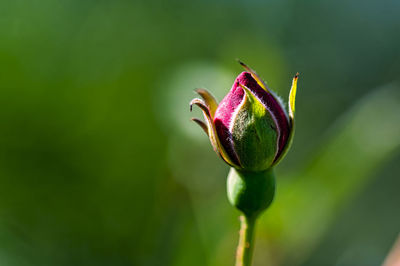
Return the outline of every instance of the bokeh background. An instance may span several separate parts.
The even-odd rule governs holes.
[[[297,102],[297,129],[293,145],[285,160],[277,167],[277,196],[272,207],[259,219],[254,266],[271,265],[381,265],[399,234],[400,225],[400,33],[400,2],[396,0],[372,1],[348,0],[328,1],[259,0],[151,1],[6,0],[0,2],[0,265],[10,266],[85,265],[223,266],[233,265],[239,225],[238,212],[228,204],[225,194],[225,183],[228,167],[214,154],[206,136],[189,118],[200,115],[199,110],[189,113],[188,103],[195,96],[193,89],[207,87],[220,101],[230,88],[234,79],[242,70],[234,59],[239,58],[256,70],[279,95],[286,100],[293,75],[300,72]]]

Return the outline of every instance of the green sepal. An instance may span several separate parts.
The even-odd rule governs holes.
[[[297,89],[297,83],[299,75],[299,73],[297,73],[294,77],[292,81],[292,84],[289,95],[289,101],[288,105],[289,113],[289,121],[290,131],[287,142],[282,151],[279,158],[275,159],[275,161],[272,166],[274,166],[278,164],[286,155],[286,154],[291,146],[293,141],[293,137],[295,132],[295,101]]]
[[[238,170],[232,167],[228,175],[227,184],[227,194],[230,203],[248,217],[256,217],[263,211],[269,207],[273,200],[275,193],[275,177],[272,168],[266,170],[261,172],[249,172]]]
[[[278,139],[277,127],[273,118],[270,113],[266,108],[252,93],[249,89],[242,85],[246,95],[244,101],[233,118],[233,123],[232,132],[234,148],[239,158],[241,167],[249,171],[261,171],[270,167],[274,160],[278,149],[277,143]]]
[[[297,73],[294,77],[292,81],[292,84],[291,89],[289,95],[289,105],[288,103],[289,111],[289,116],[291,120],[294,120],[295,112],[295,101],[297,89],[297,84],[299,73]]]

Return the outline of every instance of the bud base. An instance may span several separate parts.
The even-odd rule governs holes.
[[[261,172],[250,172],[240,171],[232,167],[228,175],[227,186],[227,190],[228,198],[231,204],[242,212],[247,217],[256,217],[263,211],[268,208],[274,198],[275,190],[275,177],[272,168],[266,170]]]

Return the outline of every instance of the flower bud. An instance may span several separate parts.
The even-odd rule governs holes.
[[[192,119],[206,131],[215,150],[227,163],[237,169],[256,172],[268,169],[275,165],[283,156],[290,145],[294,130],[294,103],[298,74],[294,77],[289,98],[289,115],[280,100],[267,87],[254,71],[242,63],[246,70],[237,77],[230,91],[218,105],[213,96],[204,89],[196,90],[204,100],[196,99],[192,100],[191,105],[196,104],[202,109],[207,123],[197,119]]]

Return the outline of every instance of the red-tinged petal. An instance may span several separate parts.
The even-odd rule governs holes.
[[[203,100],[196,98],[190,102],[190,107],[192,110],[192,105],[194,104],[200,107],[200,108],[203,112],[204,117],[207,123],[208,135],[213,148],[218,155],[220,155],[223,160],[227,163],[233,167],[240,168],[240,166],[236,163],[232,161],[230,157],[226,152],[224,148],[221,144],[216,132],[215,126],[212,119],[210,115],[210,112]]]
[[[243,89],[235,82],[231,90],[224,98],[220,103],[214,117],[214,122],[218,136],[220,140],[222,145],[235,163],[240,164],[239,159],[234,149],[231,129],[232,125],[232,118],[235,112],[243,101],[245,95]]]

